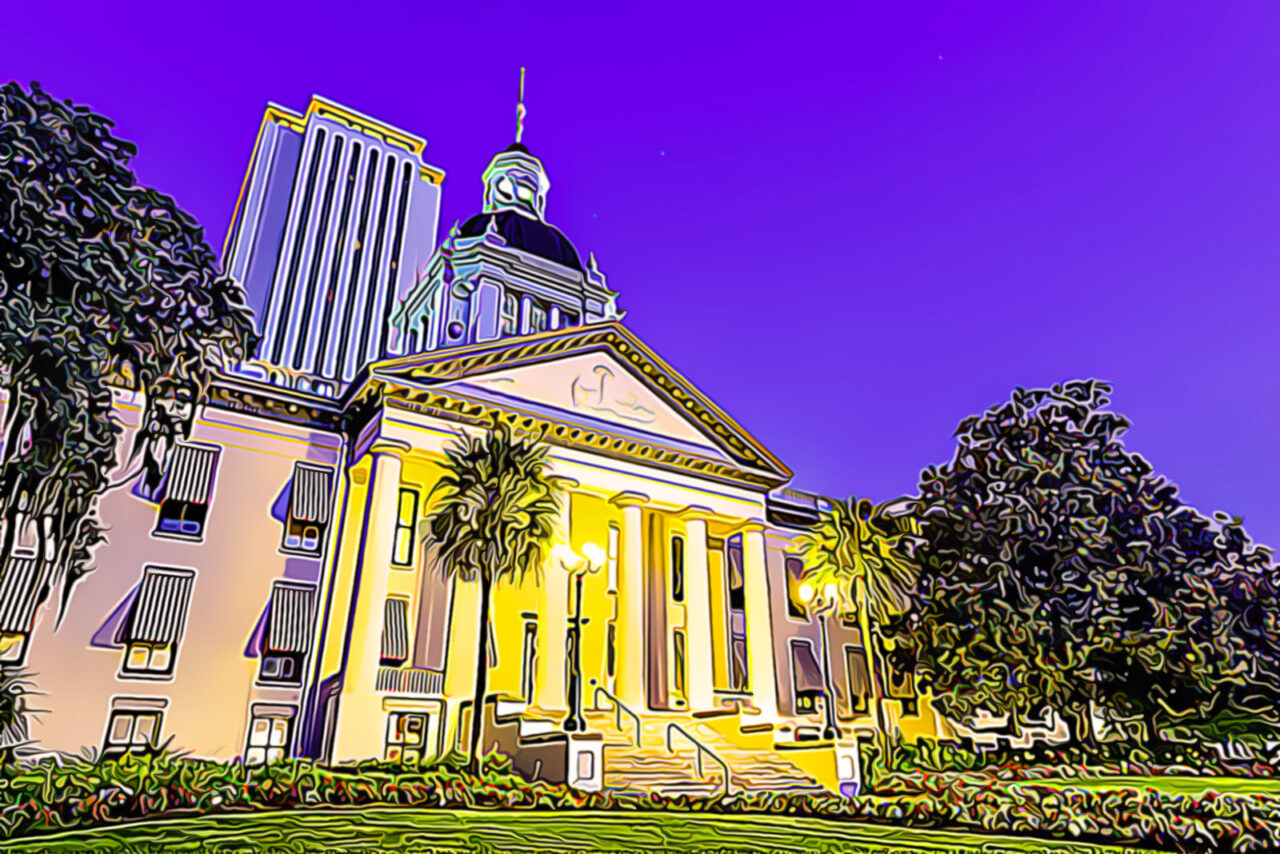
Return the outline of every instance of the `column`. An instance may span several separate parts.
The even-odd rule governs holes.
[[[409,449],[407,445],[381,440],[372,447],[373,462],[366,496],[363,539],[357,559],[355,588],[356,605],[353,623],[350,627],[350,645],[345,667],[345,685],[360,692],[374,692],[381,652],[381,636],[398,503],[402,462],[399,454]]]
[[[769,719],[777,718],[777,691],[771,607],[768,584],[764,527],[759,521],[752,521],[741,529],[743,550],[748,669],[753,704],[762,716]]]
[[[534,704],[541,710],[567,710],[566,693],[566,640],[570,589],[568,572],[549,555],[542,569],[541,597],[538,630]],[[570,511],[571,503],[571,487],[578,484],[570,478],[555,477],[563,490],[560,514],[561,542],[572,544]],[[590,707],[588,696],[583,707]]]
[[[692,711],[708,710],[714,708],[710,590],[706,516],[711,512],[708,508],[692,506],[682,511],[686,534],[685,602],[687,687],[688,708]]]
[[[643,507],[648,497],[632,492],[624,492],[613,498],[612,503],[622,508],[624,519],[618,577],[617,606],[618,612],[615,637],[617,661],[615,682],[618,699],[638,713],[646,709],[646,635],[644,622],[645,574],[643,542]]]
[[[376,690],[376,679],[380,662],[381,638],[388,585],[402,464],[400,454],[408,450],[408,445],[380,439],[371,450],[372,460],[362,513],[357,522],[363,527],[353,562],[350,596],[355,600],[351,621],[347,626],[347,642],[343,659],[343,686],[339,700],[337,725],[332,746],[331,761],[381,757],[385,719]]]

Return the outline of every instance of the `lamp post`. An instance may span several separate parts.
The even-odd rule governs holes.
[[[583,545],[583,555],[578,555],[569,545],[559,544],[553,551],[553,555],[562,568],[574,578],[574,612],[570,620],[568,636],[569,680],[567,691],[567,703],[569,711],[562,728],[567,732],[584,731],[587,725],[582,711],[581,628],[585,621],[582,616],[582,589],[585,576],[595,572],[604,564],[605,557],[601,548],[592,542]]]
[[[821,652],[823,684],[825,727],[823,737],[828,740],[838,740],[840,733],[833,703],[833,685],[831,679],[827,613],[838,600],[838,589],[834,583],[827,583],[823,591],[823,599],[818,602],[816,606],[810,607],[811,612],[816,611],[820,627]],[[806,583],[800,586],[799,594],[803,603],[808,607],[814,600],[817,593],[811,584]]]

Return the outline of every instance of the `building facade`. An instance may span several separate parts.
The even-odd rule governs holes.
[[[111,532],[59,625],[22,549],[8,559],[0,590],[12,666],[34,671],[47,708],[32,733],[45,750],[119,752],[168,745],[194,755],[259,762],[292,755],[341,762],[375,758],[429,762],[463,749],[472,715],[484,715],[484,748],[507,752],[525,776],[622,790],[841,789],[857,779],[856,741],[875,728],[868,679],[883,681],[889,724],[910,739],[951,732],[904,675],[873,666],[853,619],[815,620],[801,594],[802,564],[793,541],[819,514],[822,498],[790,489],[788,468],[625,328],[605,279],[544,216],[549,183],[541,163],[519,143],[498,155],[485,173],[482,212],[453,231],[393,313],[406,354],[366,360],[348,383],[323,387],[318,369],[253,363],[220,377],[191,437],[171,452],[163,482],[150,493],[137,484],[107,494],[101,512]],[[557,547],[535,573],[495,588],[488,634],[491,697],[482,710],[471,708],[481,630],[475,584],[444,576],[423,525],[450,440],[498,420],[542,434],[564,494]],[[125,460],[140,403],[133,391],[116,392]],[[277,293],[265,324],[296,312],[303,289]],[[270,147],[260,140],[249,184]],[[572,714],[572,693],[580,697],[585,718]]]
[[[260,321],[261,345],[258,356],[269,363],[330,380],[350,381],[364,364],[398,350],[389,323],[390,315],[434,252],[443,172],[421,161],[426,141],[320,97],[314,97],[303,115],[272,104],[266,111],[224,250],[224,269],[245,287]]]

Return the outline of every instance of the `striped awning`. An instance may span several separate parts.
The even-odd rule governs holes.
[[[330,508],[332,477],[331,470],[314,467],[299,463],[295,465],[290,502],[290,514],[298,522],[311,522],[320,525],[328,524],[330,517]]]
[[[181,638],[185,625],[195,573],[179,570],[147,568],[124,637],[125,642],[175,643]]]
[[[314,593],[312,588],[277,583],[273,586],[270,607],[270,613],[264,649],[270,652],[307,654],[310,650]]]
[[[185,444],[178,444],[174,451],[170,467],[164,497],[168,500],[199,504],[208,504],[218,453],[217,449]]]
[[[409,647],[407,611],[407,600],[399,598],[388,598],[385,603],[383,629],[381,639],[381,659],[402,662],[408,658]]]
[[[35,558],[11,556],[0,574],[0,632],[30,633],[39,600],[40,592],[39,566]]]

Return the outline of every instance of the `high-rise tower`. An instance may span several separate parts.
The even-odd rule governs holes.
[[[390,314],[434,252],[443,172],[422,162],[426,141],[320,97],[314,97],[304,115],[269,104],[257,141],[224,252],[224,269],[244,285],[257,316],[263,340],[257,356],[266,362],[340,381],[351,380],[365,363],[401,349],[391,338]]]

